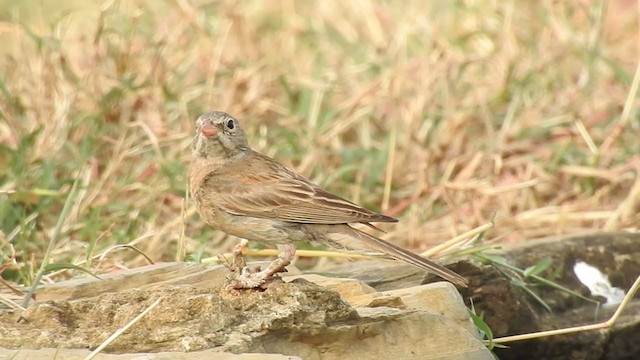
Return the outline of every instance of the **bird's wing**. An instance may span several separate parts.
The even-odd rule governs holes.
[[[384,222],[396,222],[396,219],[373,212],[324,190],[269,158],[260,155],[257,163],[253,162],[243,164],[241,169],[228,169],[214,178],[208,179],[206,188],[215,192],[207,195],[213,196],[216,205],[223,208],[232,214],[273,219],[292,222],[315,224],[324,224]]]

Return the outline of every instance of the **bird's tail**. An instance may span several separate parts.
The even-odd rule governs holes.
[[[434,274],[457,285],[464,287],[468,287],[468,280],[460,275],[430,260],[405,249],[354,228],[348,227],[352,230],[350,235],[362,242],[362,245],[370,250],[382,252],[394,259],[403,261]]]

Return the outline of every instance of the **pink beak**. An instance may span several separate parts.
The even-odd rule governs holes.
[[[202,133],[205,137],[210,138],[217,136],[218,132],[218,130],[214,125],[210,124],[206,124],[202,126],[201,131]]]

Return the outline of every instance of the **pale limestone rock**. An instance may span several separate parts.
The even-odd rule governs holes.
[[[185,353],[171,352],[127,354],[110,354],[100,353],[93,358],[96,360],[208,360],[212,359],[219,360],[303,360],[299,357],[275,354],[244,354],[222,353],[211,350]],[[54,359],[75,360],[84,360],[91,352],[87,350],[75,349],[54,349],[50,348],[34,350],[33,349],[11,350],[0,347],[0,360],[50,360]]]
[[[288,283],[274,286],[265,291],[227,291],[220,288],[227,274],[225,268],[186,264],[161,264],[107,276],[102,281],[91,278],[62,282],[38,291],[38,302],[21,314],[9,311],[0,312],[0,346],[15,348],[94,348],[116,330],[138,314],[159,297],[163,298],[159,305],[104,350],[104,354],[128,352],[116,358],[105,355],[104,359],[123,359],[208,358],[213,351],[218,359],[225,352],[283,354],[309,359],[360,359],[370,357],[378,359],[492,359],[491,354],[476,337],[460,298],[454,288],[448,284],[436,284],[380,293],[356,280],[327,278],[317,275],[307,275],[295,280],[289,277]],[[28,350],[26,360],[37,359],[37,353]],[[73,350],[63,350],[66,358],[72,359]],[[251,353],[247,359],[262,359]],[[64,299],[42,302],[43,298]],[[16,323],[20,316],[25,320]]]

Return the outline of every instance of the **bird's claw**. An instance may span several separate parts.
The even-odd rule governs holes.
[[[260,271],[259,267],[252,269],[248,267],[244,267],[239,273],[233,273],[228,279],[228,283],[226,287],[227,290],[254,289],[266,289],[271,285],[283,283],[284,281],[276,274],[269,275],[263,271]]]
[[[273,284],[277,284],[285,282],[277,274],[280,272],[287,272],[285,267],[291,260],[283,260],[279,258],[270,264],[267,268],[263,270],[258,266],[251,268],[247,266],[243,256],[242,250],[246,247],[242,243],[235,246],[233,250],[233,257],[232,262],[225,258],[221,258],[222,263],[232,272],[227,278],[228,282],[226,290],[235,289],[266,289]]]

